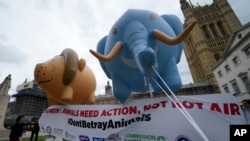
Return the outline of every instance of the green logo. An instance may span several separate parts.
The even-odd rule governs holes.
[[[166,141],[166,138],[163,136],[158,136],[157,139],[157,141]]]

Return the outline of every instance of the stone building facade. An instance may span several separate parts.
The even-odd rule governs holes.
[[[250,22],[241,27],[240,29],[235,31],[231,36],[228,43],[223,55],[216,65],[214,66],[213,71],[220,88],[221,92],[226,93],[230,93],[237,97],[239,101],[250,99]]]
[[[212,70],[213,65],[219,60],[225,48],[230,36],[232,32],[238,29],[242,26],[240,22],[227,0],[213,0],[213,4],[201,6],[199,5],[193,5],[190,1],[188,2],[185,0],[180,0],[181,8],[183,14],[185,19],[184,24],[184,28],[192,22],[196,20],[196,25],[188,37],[184,40],[185,44],[184,50],[193,80],[195,83],[200,82],[206,81],[216,86],[218,92],[220,92],[218,85]]]
[[[6,112],[10,97],[9,98],[8,92],[11,86],[11,75],[8,75],[0,85],[0,131],[5,129],[4,126],[4,121]]]

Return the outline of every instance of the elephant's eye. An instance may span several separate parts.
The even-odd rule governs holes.
[[[149,19],[153,21],[153,19],[154,21],[156,17],[154,13],[149,13]]]
[[[116,35],[118,31],[117,28],[114,27],[112,30],[112,34],[115,35]]]

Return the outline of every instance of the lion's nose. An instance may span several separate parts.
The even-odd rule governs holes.
[[[35,68],[35,72],[37,73],[40,72],[41,69],[43,69],[43,65],[41,64],[37,64]]]

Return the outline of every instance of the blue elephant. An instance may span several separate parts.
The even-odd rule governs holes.
[[[155,74],[153,67],[159,74],[173,92],[177,91],[182,85],[181,79],[177,68],[177,64],[180,60],[183,47],[183,41],[193,28],[195,26],[195,22],[191,23],[184,31],[183,26],[178,17],[174,15],[164,15],[160,16],[152,11],[135,9],[129,9],[123,14],[113,26],[108,35],[102,38],[97,45],[97,52],[90,50],[90,51],[95,57],[99,59],[101,66],[108,78],[112,79],[113,88],[113,92],[116,98],[122,103],[131,95],[131,92],[144,92],[149,91],[148,84],[152,84],[152,87],[155,92],[160,92],[162,91],[156,84],[151,82],[153,77],[157,82],[161,82]]]

